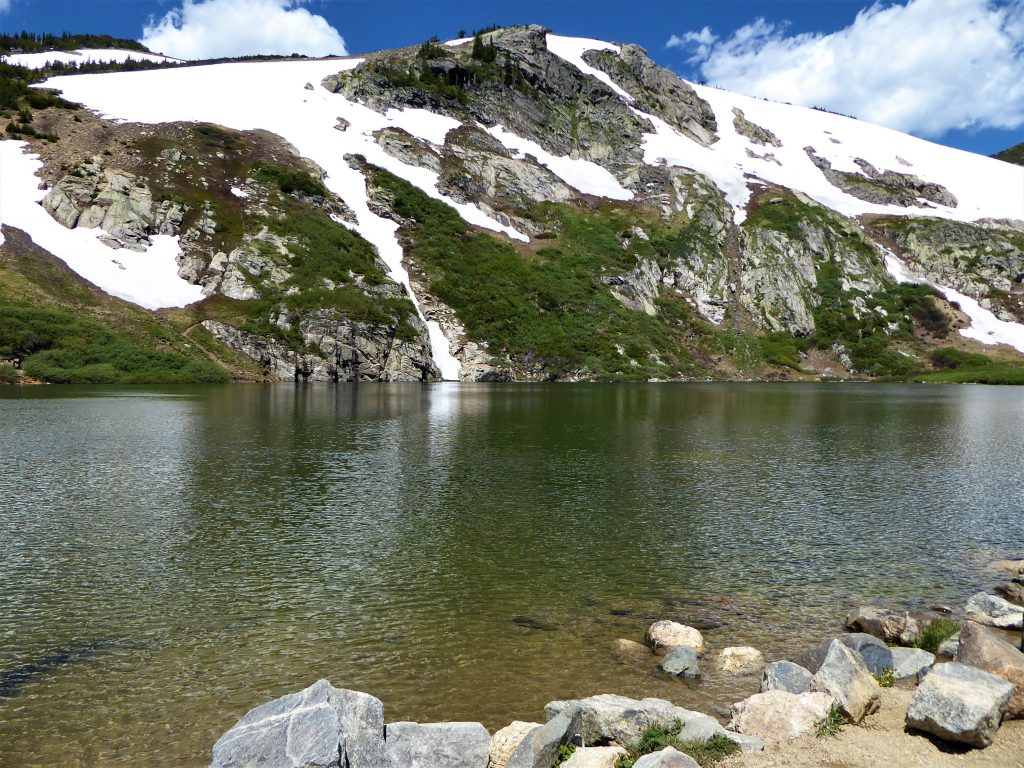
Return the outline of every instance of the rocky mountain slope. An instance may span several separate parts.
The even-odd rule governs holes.
[[[0,143],[0,256],[31,243],[101,290],[144,308],[175,339],[167,353],[200,357],[239,378],[388,381],[878,377],[905,379],[1024,381],[1024,168],[939,146],[830,113],[766,102],[688,83],[652,63],[640,47],[557,36],[539,27],[519,27],[347,59],[227,62],[204,66],[132,61],[131,72],[61,75],[36,52],[11,61],[26,84],[47,77],[44,85],[0,94],[0,122],[12,139]],[[61,376],[31,363],[42,352],[0,332],[0,353],[37,378],[74,381],[88,362],[72,356]],[[130,364],[121,363],[108,380],[131,379]]]

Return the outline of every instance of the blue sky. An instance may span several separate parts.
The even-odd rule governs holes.
[[[540,23],[559,33],[641,44],[657,62],[687,77],[778,100],[819,105],[985,155],[1024,140],[1024,0],[907,0],[874,4],[858,0],[633,0],[464,2],[321,0],[0,0],[0,31],[97,32],[157,42],[168,55],[172,46],[183,46],[184,55],[197,52],[214,55],[308,45],[310,54],[344,47],[350,54],[418,43],[434,35],[444,38],[488,24]],[[232,51],[211,50],[231,42],[238,46]]]

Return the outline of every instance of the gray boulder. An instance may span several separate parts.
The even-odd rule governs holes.
[[[581,716],[578,710],[570,708],[568,711],[560,713],[553,717],[545,724],[530,731],[514,751],[506,764],[507,768],[549,768],[557,758],[561,746],[568,743],[581,728]]]
[[[670,746],[660,751],[640,757],[634,764],[634,768],[699,768],[699,764],[691,757]]]
[[[659,664],[659,668],[664,672],[681,677],[693,679],[699,679],[701,675],[696,652],[692,647],[683,646],[672,649],[662,660]]]
[[[616,768],[620,759],[628,754],[625,749],[619,746],[602,746],[600,747],[589,747],[577,748],[566,762],[562,763],[562,768]]]
[[[967,618],[982,624],[995,627],[1009,629],[1020,629],[1024,620],[1024,607],[1015,605],[1000,597],[982,592],[974,595],[969,599],[965,608],[965,614]]]
[[[892,670],[896,679],[900,680],[914,678],[919,681],[927,674],[936,659],[935,655],[922,649],[897,647],[890,650],[893,662]]]
[[[937,650],[937,656],[949,659],[954,659],[958,651],[960,639],[960,632],[958,632],[941,643]]]
[[[813,676],[811,672],[805,668],[792,662],[783,660],[770,663],[766,666],[762,676],[761,692],[779,690],[797,694],[804,693],[809,689]]]
[[[541,724],[537,723],[520,721],[513,721],[511,724],[497,731],[492,735],[489,748],[490,768],[506,768],[508,761],[527,736],[536,729],[540,728]]]
[[[859,722],[867,715],[877,710],[880,702],[879,686],[869,671],[860,655],[836,639],[831,645],[827,656],[811,682],[810,690],[828,693],[835,699],[848,719],[855,723]]]
[[[276,699],[251,710],[217,741],[213,748],[211,768],[334,768],[341,765],[351,768],[389,768],[384,745],[383,705],[379,700],[365,693],[335,688],[326,680],[320,680],[305,690]]]
[[[482,724],[469,722],[453,722],[422,724],[410,722],[397,722],[385,726],[385,747],[391,766],[405,768],[487,768],[490,735]]]
[[[908,707],[906,722],[908,727],[927,732],[945,740],[984,748],[991,744],[1000,725],[1003,712],[1013,692],[1013,687],[1009,682],[981,670],[955,662],[938,664],[924,679],[915,692]]]
[[[986,671],[1011,683],[1015,688],[1005,710],[1005,718],[1010,719],[1024,718],[1024,653],[976,623],[967,621],[961,629],[961,638],[956,661]]]
[[[894,649],[884,646],[867,645],[860,650],[860,654],[867,668],[873,675],[877,677],[883,674],[888,670],[895,670],[895,664],[893,653]]]
[[[832,642],[837,640],[847,647],[863,655],[865,648],[871,646],[887,649],[888,647],[884,641],[873,635],[860,632],[853,632],[840,635],[834,638],[824,641],[818,645],[813,647],[794,659],[796,663],[813,673],[817,672],[829,652]]]

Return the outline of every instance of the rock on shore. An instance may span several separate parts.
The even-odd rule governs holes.
[[[1003,712],[1013,692],[1013,686],[1004,680],[981,670],[955,662],[938,664],[930,674],[926,676],[910,701],[906,717],[907,726],[939,737],[945,740],[986,748],[992,743],[1001,722]]]

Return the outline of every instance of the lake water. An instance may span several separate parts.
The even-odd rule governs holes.
[[[1011,388],[862,385],[441,385],[241,386],[154,389],[0,388],[0,766],[202,766],[215,739],[251,707],[322,678],[381,697],[388,720],[480,719],[492,730],[516,719],[541,719],[548,700],[605,692],[660,696],[710,713],[756,690],[758,678],[723,678],[705,661],[706,679],[699,686],[655,675],[653,657],[621,664],[608,651],[614,638],[639,639],[654,618],[673,618],[702,626],[712,652],[727,645],[754,643],[771,658],[798,651],[838,628],[848,608],[863,602],[959,601],[992,578],[982,569],[994,557],[1024,554],[1024,390]]]

